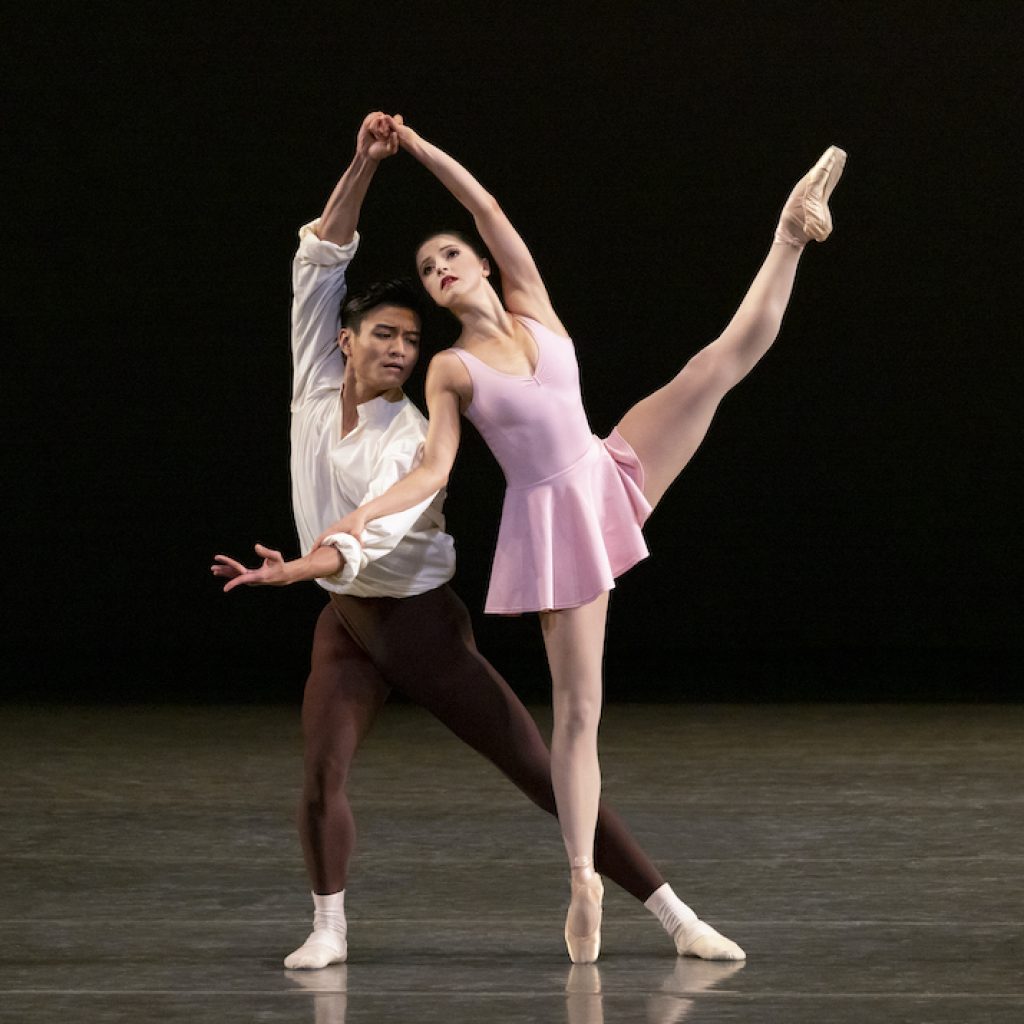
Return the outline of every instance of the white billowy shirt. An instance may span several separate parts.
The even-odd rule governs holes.
[[[342,438],[341,388],[344,375],[344,358],[337,344],[341,303],[346,292],[345,271],[358,247],[358,234],[344,247],[317,237],[318,220],[299,229],[300,243],[293,262],[292,324],[293,384],[291,407],[291,468],[294,517],[302,551],[307,552],[323,529],[389,488],[418,464],[428,421],[405,396],[396,403],[380,398],[358,405],[358,425]],[[444,532],[443,490],[407,511],[370,521],[362,537],[362,546],[348,534],[335,534],[325,540],[341,553],[345,564],[336,575],[316,580],[326,590],[362,597],[405,597],[427,592],[447,582],[455,572],[454,540]]]

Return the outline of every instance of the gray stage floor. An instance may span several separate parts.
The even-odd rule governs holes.
[[[602,737],[606,790],[679,893],[749,952],[746,966],[680,961],[654,919],[626,894],[608,887],[603,955],[597,967],[569,969],[560,937],[566,893],[557,826],[417,709],[389,707],[366,744],[352,785],[362,836],[349,893],[350,963],[320,973],[286,973],[279,961],[308,931],[308,896],[291,817],[301,769],[297,714],[286,708],[107,709],[1,708],[0,1022],[190,1021],[355,1024],[362,1022],[750,1022],[1024,1022],[1024,708],[1017,706],[617,706],[608,709]]]

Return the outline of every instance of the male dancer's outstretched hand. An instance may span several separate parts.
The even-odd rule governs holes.
[[[334,575],[342,568],[342,557],[333,547],[320,547],[301,558],[285,562],[281,553],[257,543],[254,550],[264,561],[259,568],[249,569],[236,560],[224,555],[216,555],[211,569],[212,575],[229,580],[223,589],[227,592],[240,585],[259,586],[284,586],[295,582]]]

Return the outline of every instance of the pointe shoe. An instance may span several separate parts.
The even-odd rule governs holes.
[[[592,875],[588,880],[579,882],[574,879],[571,882],[572,896],[566,919],[564,936],[570,960],[575,964],[584,964],[593,963],[598,959],[601,942],[600,929],[602,912],[603,886],[599,875]],[[570,926],[574,913],[587,904],[596,905],[597,926],[587,935],[578,935],[573,932]]]
[[[810,240],[823,241],[832,233],[833,223],[828,201],[842,175],[847,159],[846,152],[835,146],[830,146],[813,167],[794,188],[784,207],[775,236],[776,240],[801,249]]]
[[[691,929],[681,928],[673,935],[678,956],[699,958],[705,960],[732,961],[743,961],[747,958],[744,950],[735,942],[722,935],[703,920]]]
[[[817,241],[824,241],[832,231],[832,217],[828,205],[828,201],[842,175],[847,159],[847,153],[835,146],[830,146],[816,164],[812,171],[803,200],[805,217],[804,232]]]

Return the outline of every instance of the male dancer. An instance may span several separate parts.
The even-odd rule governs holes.
[[[368,115],[358,132],[355,157],[335,188],[320,218],[302,228],[293,268],[292,344],[294,377],[292,403],[292,475],[295,521],[306,556],[286,562],[279,552],[256,544],[263,566],[251,570],[228,556],[215,555],[214,575],[228,579],[225,592],[239,585],[283,585],[314,578],[331,596],[318,620],[302,708],[306,768],[298,822],[314,901],[313,930],[302,945],[283,961],[288,968],[321,968],[347,959],[347,930],[343,901],[356,830],[346,791],[347,773],[357,748],[393,686],[429,711],[464,741],[489,759],[546,812],[555,814],[548,753],[534,721],[506,683],[476,649],[468,614],[447,583],[455,572],[453,542],[443,529],[442,491],[407,512],[373,521],[360,542],[346,533],[327,537],[324,546],[310,549],[323,528],[380,493],[413,468],[426,433],[426,420],[401,391],[418,358],[420,334],[419,295],[402,281],[383,282],[346,299],[345,271],[358,246],[357,222],[361,205],[378,163],[397,150],[397,139],[379,112]],[[642,901],[674,939],[678,954],[724,960],[744,960],[743,949],[702,921],[674,893],[614,813],[602,803],[596,839],[597,869]]]

